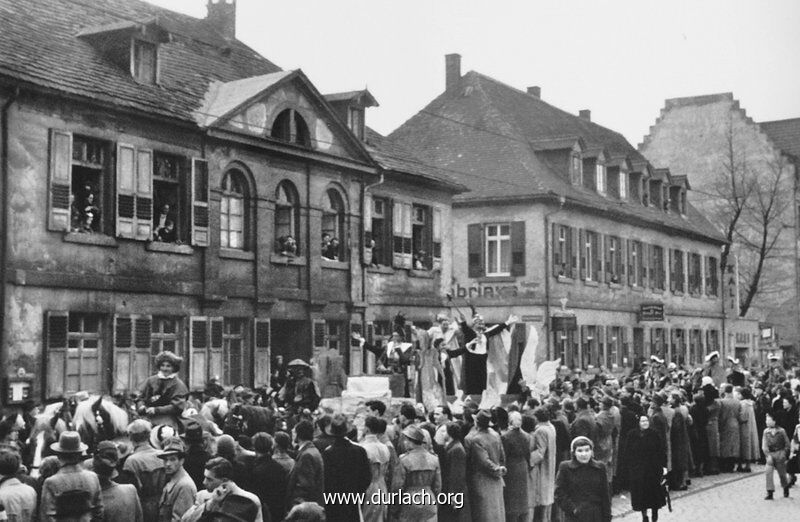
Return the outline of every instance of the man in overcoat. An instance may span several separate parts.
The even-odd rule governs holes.
[[[329,428],[330,434],[335,438],[333,443],[323,452],[325,491],[329,493],[356,494],[365,493],[370,484],[372,476],[370,463],[364,448],[351,442],[346,437],[349,430],[347,418],[342,414],[335,414],[332,419]],[[332,522],[347,522],[360,520],[359,506],[353,503],[346,503],[336,504],[330,503],[325,506],[327,521]]]
[[[467,436],[469,488],[472,505],[472,518],[474,522],[490,522],[505,520],[505,508],[503,500],[503,478],[506,474],[505,457],[501,441],[499,435],[490,428],[491,414],[485,410],[480,410],[475,419],[476,429]]]
[[[510,522],[526,522],[529,517],[529,474],[531,451],[530,437],[521,429],[522,423],[522,417],[519,412],[514,411],[509,414],[509,430],[501,436],[503,450],[506,458],[506,465],[508,470],[505,480],[504,497],[506,512],[506,520]]]
[[[531,439],[531,454],[530,487],[532,495],[533,517],[533,522],[549,522],[554,500],[555,475],[557,470],[556,457],[557,450],[556,441],[556,429],[550,421],[550,411],[545,407],[540,407],[533,411],[537,423]]]
[[[313,427],[309,421],[303,420],[293,428],[295,442],[298,447],[296,462],[289,476],[287,488],[287,511],[295,505],[304,502],[314,502],[324,507],[323,493],[324,489],[324,463],[321,455],[312,442],[313,436]]]

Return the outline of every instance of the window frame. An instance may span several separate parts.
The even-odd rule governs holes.
[[[619,199],[624,200],[628,200],[628,181],[629,173],[620,169],[618,176],[619,184],[618,193]]]
[[[497,223],[487,223],[484,228],[485,275],[489,277],[494,277],[511,276],[512,263],[511,240],[511,222],[499,222]],[[490,243],[496,243],[495,258],[496,270],[491,272],[490,248]],[[502,266],[503,248],[503,244],[507,245],[507,271],[501,270]],[[496,227],[496,234],[490,234],[491,227]],[[506,235],[502,233],[502,227],[507,227],[508,231]]]
[[[275,253],[283,253],[282,246],[286,236],[291,235],[295,241],[296,249],[295,255],[301,255],[300,226],[300,205],[299,193],[293,183],[287,179],[279,181],[275,191],[275,205],[274,228]],[[283,214],[288,214],[288,225],[281,222]],[[284,234],[284,227],[288,227],[288,234]],[[281,198],[281,193],[285,194],[284,198]]]
[[[607,191],[607,176],[606,169],[605,165],[598,161],[595,166],[595,183],[596,191],[600,194],[606,195]]]
[[[131,44],[131,74],[135,81],[143,84],[154,85],[159,83],[159,48],[158,44],[138,38],[133,38]],[[144,70],[142,60],[144,55],[141,51],[146,48],[152,49],[152,65]]]
[[[583,186],[583,160],[580,154],[575,152],[571,154],[571,161],[570,174],[571,182],[573,186]]]
[[[330,234],[332,239],[336,238],[339,242],[337,259],[326,258],[323,251],[323,260],[329,260],[346,262],[349,261],[347,245],[347,226],[348,204],[343,192],[334,186],[329,186],[325,192],[322,210],[322,218],[320,224],[320,238],[326,233]],[[333,217],[334,229],[328,228],[331,222]],[[339,205],[342,207],[337,209],[335,205]],[[335,194],[335,198],[331,196]]]
[[[249,250],[248,230],[249,226],[249,188],[245,172],[235,166],[225,171],[220,187],[220,207],[219,214],[220,248],[224,249],[245,251]],[[238,234],[240,238],[239,246],[231,242],[231,234]],[[239,213],[234,215],[231,203],[237,201],[239,205]],[[240,224],[238,229],[234,228],[231,217],[238,217]],[[238,182],[237,187],[241,189],[241,193],[232,189],[234,180]]]

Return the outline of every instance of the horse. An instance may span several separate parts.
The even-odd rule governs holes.
[[[106,440],[112,440],[126,436],[126,432],[129,421],[129,416],[126,410],[118,406],[109,398],[105,396],[95,396],[77,403],[74,414],[76,429],[81,436],[81,440],[89,446],[90,450],[94,450],[99,442]]]

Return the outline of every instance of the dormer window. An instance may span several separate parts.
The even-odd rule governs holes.
[[[650,196],[649,201],[650,205],[654,206],[658,208],[662,206],[662,196],[661,181],[650,179]]]
[[[598,162],[595,167],[596,181],[596,189],[598,193],[602,194],[606,194],[606,171],[605,166]]]
[[[307,147],[310,147],[310,135],[308,126],[303,118],[298,112],[293,109],[286,109],[278,115],[273,124],[271,131],[271,135],[273,138]]]
[[[619,175],[619,198],[625,201],[628,197],[628,173],[620,170]]]
[[[157,80],[157,45],[153,43],[141,40],[135,39],[132,42],[132,58],[131,62],[132,68],[132,75],[137,82],[148,84],[155,84]]]

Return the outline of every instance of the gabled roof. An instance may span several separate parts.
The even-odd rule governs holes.
[[[385,170],[420,178],[439,186],[454,193],[466,192],[467,188],[456,180],[454,176],[449,173],[420,161],[410,150],[373,130],[367,126],[365,133],[367,149],[379,166]]]
[[[337,93],[325,94],[324,97],[329,103],[335,103],[347,101],[350,102],[355,103],[363,107],[377,107],[379,104],[372,94],[366,89]]]
[[[670,185],[671,179],[670,172],[668,168],[654,168],[651,175],[651,179],[663,182]]]
[[[766,122],[762,122],[759,124],[762,129],[777,147],[781,149],[784,153],[794,156],[796,159],[800,159],[800,118],[782,120]]]
[[[647,160],[619,133],[559,109],[533,96],[471,70],[461,78],[457,85],[441,94],[388,136],[411,150],[423,161],[447,170],[469,188],[470,192],[456,196],[456,202],[481,204],[491,202],[505,202],[521,198],[565,196],[568,202],[611,215],[618,215],[672,228],[721,243],[726,240],[694,207],[687,208],[688,219],[631,201],[621,201],[605,197],[588,188],[572,185],[567,176],[554,170],[533,149],[531,142],[568,136],[578,136],[586,143],[586,149],[604,149],[610,157],[624,156],[638,167]]]
[[[259,95],[269,88],[294,75],[295,71],[282,71],[274,73],[227,82],[214,82],[210,84],[203,103],[196,112],[198,124],[203,127],[208,127],[225,118],[231,113],[254,97]]]
[[[126,20],[95,26],[86,27],[80,30],[76,36],[80,38],[93,39],[100,37],[115,35],[115,33],[122,34],[131,34],[135,32],[143,32],[149,29],[157,34],[161,43],[169,41],[169,31],[158,22],[158,17],[154,16],[147,20],[140,22],[130,20]]]
[[[80,0],[0,0],[3,27],[0,39],[0,83],[28,84],[140,112],[195,123],[194,113],[202,103],[209,84],[215,81],[225,82],[277,72],[281,69],[237,40],[226,40],[205,20],[184,15],[137,0],[106,0],[99,2]],[[89,39],[76,36],[83,31],[92,31],[145,23],[156,18],[159,27],[171,34],[171,41],[159,45],[159,85],[143,85],[136,82],[127,70],[110,60]]]
[[[676,186],[680,186],[688,190],[692,190],[687,175],[671,175],[672,185]]]
[[[585,142],[578,136],[566,136],[568,137],[554,138],[547,138],[531,141],[530,144],[534,151],[568,150],[571,150],[577,146],[579,150],[583,151],[585,148]]]

